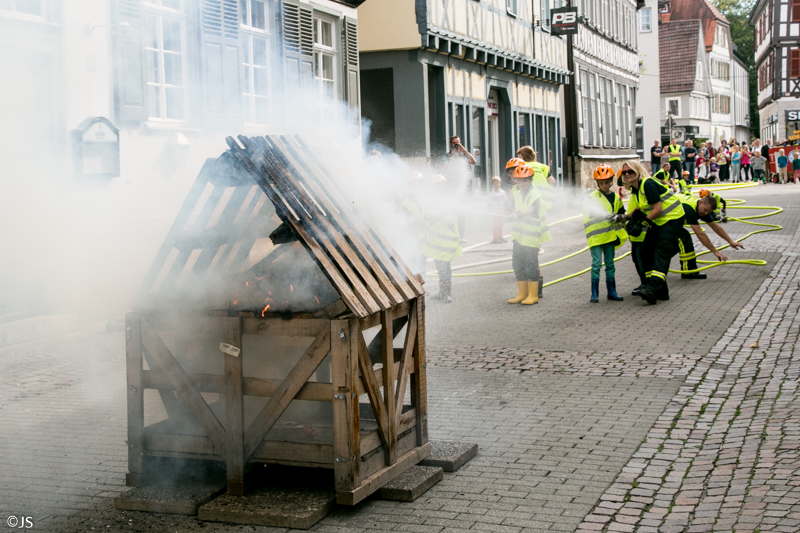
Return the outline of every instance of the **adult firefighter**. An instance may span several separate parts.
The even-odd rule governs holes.
[[[702,244],[709,250],[721,261],[727,261],[728,257],[718,251],[704,232],[700,225],[700,221],[705,222],[713,231],[727,242],[735,249],[744,249],[739,242],[733,240],[722,227],[715,223],[713,213],[716,206],[716,200],[708,195],[699,199],[692,196],[678,194],[677,197],[682,204],[685,214],[685,221],[691,228]],[[696,255],[691,234],[683,227],[678,242],[681,270],[688,271],[697,270]],[[697,272],[681,273],[682,279],[706,279],[707,275]]]
[[[531,146],[523,146],[517,151],[517,155],[529,166],[531,167],[534,173],[532,180],[532,184],[539,192],[542,197],[542,222],[545,232],[543,235],[543,242],[551,239],[547,225],[546,218],[547,214],[552,210],[555,202],[555,189],[556,181],[550,174],[550,167],[537,161],[537,154]],[[540,273],[538,284],[538,297],[542,299],[543,293],[543,278]]]
[[[614,174],[613,168],[605,164],[601,164],[593,171],[593,178],[599,188],[589,193],[589,203],[583,214],[583,219],[588,245],[592,257],[591,276],[591,295],[590,302],[597,303],[599,296],[599,286],[601,265],[605,265],[607,300],[620,301],[624,300],[616,293],[614,255],[615,249],[622,245],[627,239],[627,234],[624,229],[622,223],[626,218],[625,211],[621,198],[611,190]]]
[[[633,289],[631,295],[638,295],[642,287],[646,285],[647,281],[644,268],[642,264],[642,256],[643,244],[646,236],[647,228],[642,225],[642,232],[636,236],[628,234],[631,245],[631,257],[640,280],[640,285]],[[630,191],[631,187],[622,181],[622,171],[631,171],[643,178],[647,176],[646,171],[638,162],[634,162],[629,165],[624,163],[619,173],[618,186],[623,186]],[[631,216],[634,211],[638,209],[637,195],[630,194],[627,210],[627,215]]]
[[[632,167],[634,163],[640,166],[638,162],[630,161],[624,164],[621,173],[624,182],[630,186],[632,194],[636,196],[637,208],[628,215],[629,221],[626,229],[630,235],[636,236],[641,233],[643,224],[647,224],[648,228],[641,252],[642,265],[648,282],[638,291],[638,295],[651,304],[656,304],[658,299],[667,300],[669,295],[666,279],[671,259],[678,247],[677,243],[684,220],[684,212],[681,203],[669,189],[651,177],[644,177]]]
[[[710,193],[709,189],[701,189],[699,192],[700,199],[709,196],[714,198],[716,202],[716,206],[713,212],[715,219],[723,223],[727,222],[727,214],[726,210],[727,204],[724,198],[719,195],[715,193]]]
[[[676,143],[676,139],[672,138],[668,146],[666,151],[668,155],[670,167],[670,177],[674,176],[676,180],[681,178],[682,170],[681,147]]]
[[[447,187],[447,179],[441,175],[433,175],[431,195],[422,202],[423,210],[423,215],[427,224],[420,250],[423,255],[434,260],[439,278],[439,293],[431,297],[431,300],[452,303],[451,285],[452,287],[451,263],[453,259],[462,255],[461,241],[458,229],[455,210],[439,204],[434,204],[437,199],[444,198],[449,194]]]
[[[513,242],[512,259],[512,264],[518,287],[518,293],[516,297],[509,299],[507,303],[530,305],[538,303],[539,268],[538,261],[538,252],[543,240],[542,210],[541,195],[536,187],[532,186],[533,170],[520,159],[512,159],[507,165],[510,177],[515,185],[512,190],[514,209],[511,218],[515,221],[510,238]]]

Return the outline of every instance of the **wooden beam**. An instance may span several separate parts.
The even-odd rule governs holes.
[[[143,357],[141,347],[141,323],[138,313],[127,313],[126,318],[126,366],[127,384],[128,472],[126,479],[126,485],[138,485],[142,483],[142,461],[144,446],[144,391],[142,375],[143,371]]]
[[[414,373],[412,377],[412,404],[416,412],[417,424],[417,444],[420,446],[428,442],[427,415],[427,392],[426,369],[426,361],[425,310],[425,297],[421,296],[416,299],[417,333],[417,341],[414,347]]]
[[[370,402],[383,443],[388,449],[389,445],[388,424],[388,415],[382,400],[372,363],[369,358],[366,345],[362,334],[359,334],[359,348],[358,352],[359,364],[361,371],[361,379]]]
[[[377,490],[412,466],[427,458],[430,454],[431,448],[430,442],[426,444],[415,448],[398,459],[396,463],[377,472],[363,481],[358,488],[353,491],[341,491],[337,490],[337,503],[344,505],[353,506],[360,502]]]
[[[387,426],[386,430],[388,441],[385,451],[386,465],[394,464],[397,459],[396,447],[397,435],[397,419],[395,415],[395,369],[393,343],[394,336],[393,329],[392,309],[381,311],[381,326],[382,353],[383,397],[386,415]]]
[[[324,330],[317,337],[308,349],[302,356],[267,403],[258,414],[245,433],[245,448],[244,453],[245,461],[249,459],[278,419],[308,380],[331,349],[331,343],[330,330]]]
[[[225,352],[224,356],[225,374],[225,399],[226,421],[225,428],[227,436],[226,448],[227,485],[229,494],[244,496],[244,430],[243,359],[244,353],[242,349],[242,319],[237,317],[228,317],[223,319],[225,324],[224,342],[239,349],[238,357]]]
[[[333,436],[335,487],[339,490],[354,490],[356,477],[356,467],[360,460],[354,451],[351,439],[352,432],[351,428],[354,422],[351,417],[353,403],[358,401],[353,392],[354,381],[350,366],[350,337],[352,333],[347,320],[331,320],[331,377],[336,397],[333,403]]]
[[[224,455],[226,437],[224,428],[196,388],[189,377],[180,367],[165,344],[161,339],[152,325],[145,322],[142,328],[142,338],[144,346],[152,355],[158,365],[167,377],[192,414],[204,429],[216,447]]]
[[[402,410],[409,373],[409,364],[411,363],[412,355],[416,341],[416,336],[418,324],[416,317],[416,306],[413,306],[409,318],[407,330],[399,366],[399,370],[395,395],[395,400],[396,418],[399,418]]]

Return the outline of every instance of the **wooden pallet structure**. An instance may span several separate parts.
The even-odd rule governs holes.
[[[363,220],[336,186],[338,177],[325,167],[302,138],[286,136],[248,137],[228,138],[229,151],[205,164],[144,280],[138,310],[127,314],[128,485],[147,484],[154,475],[146,469],[149,456],[224,461],[230,494],[245,494],[247,465],[262,463],[333,469],[338,503],[352,506],[431,454],[427,428],[424,291],[421,284],[387,242]],[[321,293],[292,302],[274,297],[273,291],[307,284],[311,278]],[[161,413],[160,420],[144,424],[153,412]],[[263,298],[268,292],[274,307],[265,307]],[[312,265],[317,279],[301,265]]]

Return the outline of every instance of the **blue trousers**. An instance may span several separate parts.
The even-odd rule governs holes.
[[[590,247],[592,259],[591,278],[597,281],[600,277],[601,263],[605,262],[606,279],[614,279],[615,275],[615,266],[614,261],[615,246],[613,242],[597,246]]]

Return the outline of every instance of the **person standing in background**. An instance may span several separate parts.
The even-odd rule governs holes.
[[[765,164],[768,160],[762,156],[760,150],[754,150],[751,159],[752,168],[753,172],[753,181],[756,182],[760,179],[766,184],[765,171]]]
[[[661,166],[661,159],[664,155],[662,150],[660,146],[660,141],[656,140],[650,150],[651,154],[651,175],[653,175],[660,170]]]
[[[739,183],[740,179],[741,161],[741,153],[739,149],[738,145],[734,144],[731,148],[730,164],[731,172],[731,178],[733,183]]]
[[[751,172],[751,153],[747,145],[745,143],[742,147],[741,165],[742,179],[744,181],[749,181],[752,179]]]
[[[669,158],[670,170],[670,177],[674,176],[679,179],[682,174],[682,148],[676,144],[676,139],[672,138],[666,150]]]
[[[503,237],[503,223],[505,215],[508,198],[506,193],[501,187],[501,179],[498,175],[491,178],[492,186],[492,190],[488,193],[489,198],[490,212],[493,213],[493,239],[490,244],[501,244],[507,242]]]
[[[776,158],[776,162],[778,171],[778,175],[779,183],[782,184],[786,183],[787,176],[788,158],[785,154],[784,150],[780,149],[778,152],[778,157]]]
[[[688,181],[689,184],[693,184],[695,180],[695,164],[697,157],[698,151],[694,146],[692,140],[688,140],[684,149],[685,163],[684,161],[685,170],[689,172]]]
[[[453,136],[450,140],[450,149],[445,156],[445,160],[454,168],[450,171],[449,181],[457,194],[463,194],[463,172],[466,168],[459,168],[459,162],[463,165],[466,163],[467,168],[477,165],[477,161],[474,156],[462,145],[459,136]],[[466,228],[466,212],[460,211],[457,216],[457,221],[460,239],[461,244],[465,244]]]
[[[719,166],[719,176],[720,182],[726,182],[730,179],[727,151],[724,145],[717,150],[717,163]]]

